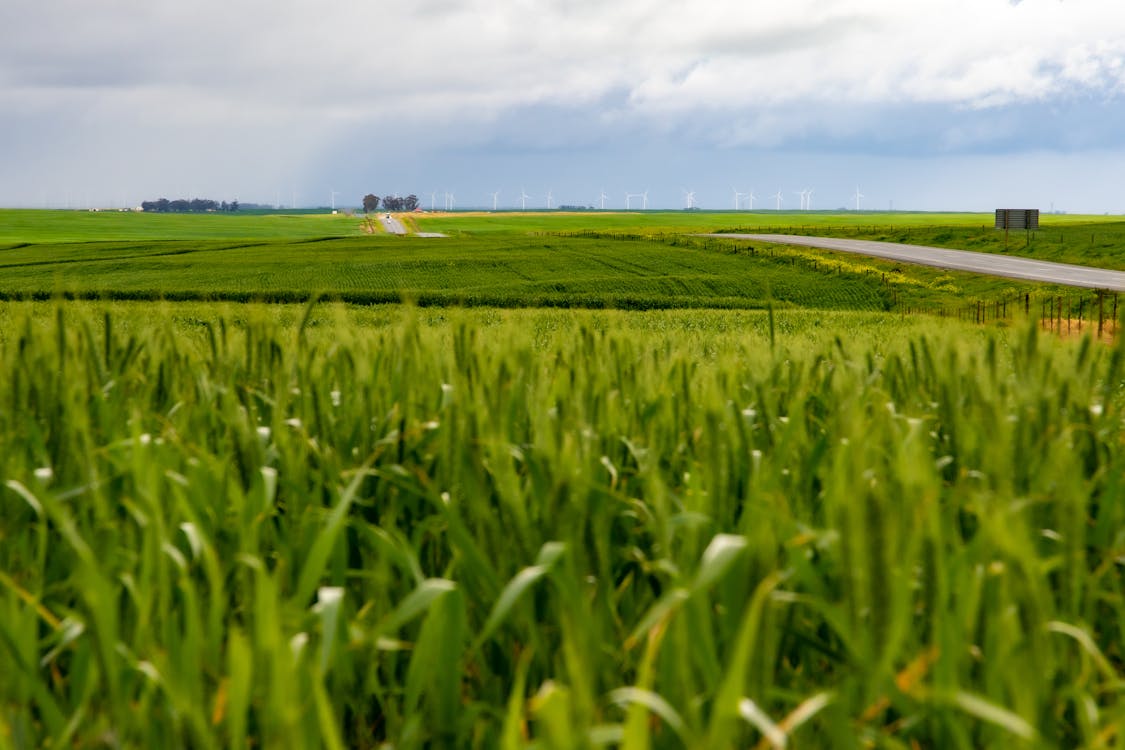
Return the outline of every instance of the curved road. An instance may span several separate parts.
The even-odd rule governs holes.
[[[753,240],[781,244],[806,246],[962,271],[1027,280],[1113,291],[1125,291],[1125,272],[1043,261],[1020,257],[886,242],[772,234],[723,234],[700,235],[717,238]]]

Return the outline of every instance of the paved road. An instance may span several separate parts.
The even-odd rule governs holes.
[[[379,219],[386,231],[391,234],[398,235],[408,235],[407,229],[401,221],[390,214],[383,214]],[[414,236],[425,238],[443,238],[449,236],[443,233],[431,232],[417,232]]]
[[[396,218],[389,214],[385,214],[380,217],[381,222],[388,233],[398,235],[406,235],[407,233],[406,227]]]
[[[997,276],[1114,291],[1125,291],[1125,272],[1043,261],[1011,256],[886,242],[772,234],[724,234],[701,235],[719,238],[752,240],[782,244],[808,246],[954,270],[966,271]]]

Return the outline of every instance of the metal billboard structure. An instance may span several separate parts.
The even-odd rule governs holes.
[[[1008,245],[1008,231],[1012,229],[1025,230],[1027,237],[1027,245],[1030,246],[1031,236],[1031,231],[1039,229],[1039,209],[995,209],[995,228],[1005,230],[1005,250]]]
[[[1015,229],[1034,230],[1039,228],[1039,209],[995,209],[995,229]]]

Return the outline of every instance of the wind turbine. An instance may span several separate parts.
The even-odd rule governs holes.
[[[546,196],[546,207],[548,210],[552,209],[553,194],[551,189],[548,189]]]
[[[495,211],[497,210],[498,198],[500,191],[498,190],[491,193],[492,199],[492,210]]]
[[[857,184],[854,196],[856,204],[856,209],[857,213],[860,209],[860,199],[866,197],[860,193],[859,187]]]
[[[435,212],[436,196],[436,191],[431,191],[431,212]]]
[[[445,211],[452,211],[454,206],[455,201],[455,197],[453,193],[446,191],[445,194]]]
[[[626,210],[631,210],[631,200],[636,197],[641,197],[641,194],[637,194],[625,192],[626,204]]]
[[[647,206],[648,192],[647,188],[642,195],[642,210],[647,210]]]
[[[806,189],[806,210],[812,210],[811,203],[812,196],[814,193],[814,189]]]
[[[681,188],[685,198],[685,208],[690,210],[695,207],[695,191],[689,191],[683,188]]]
[[[753,212],[753,203],[756,198],[752,190],[747,194],[747,198],[749,203],[749,210]]]
[[[523,187],[521,187],[521,210],[526,211],[526,205],[527,199],[532,196],[528,195]]]
[[[339,191],[331,190],[330,193],[330,197],[331,207],[334,211],[336,207],[335,204],[335,199],[338,194],[339,196]]]
[[[783,198],[780,188],[779,188],[774,196],[776,200],[776,210],[780,211],[781,206]]]
[[[740,209],[740,200],[743,194],[734,187],[732,186],[734,209],[736,211]]]
[[[800,196],[800,210],[805,210],[806,206],[807,194],[807,190],[803,190],[801,191],[793,191],[795,195]]]
[[[603,187],[600,192],[600,209],[605,211],[606,205],[606,201],[608,197]]]

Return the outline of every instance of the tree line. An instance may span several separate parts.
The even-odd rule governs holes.
[[[412,194],[405,197],[394,196],[380,197],[373,194],[369,194],[364,197],[362,202],[363,208],[366,213],[370,213],[379,209],[381,204],[384,211],[392,212],[412,211],[418,208],[419,201],[416,195]]]
[[[237,200],[229,202],[225,201],[217,202],[213,200],[197,198],[189,200],[183,199],[169,200],[164,197],[154,201],[145,201],[141,203],[142,210],[146,212],[166,213],[211,212],[235,212],[239,210],[240,205]]]

